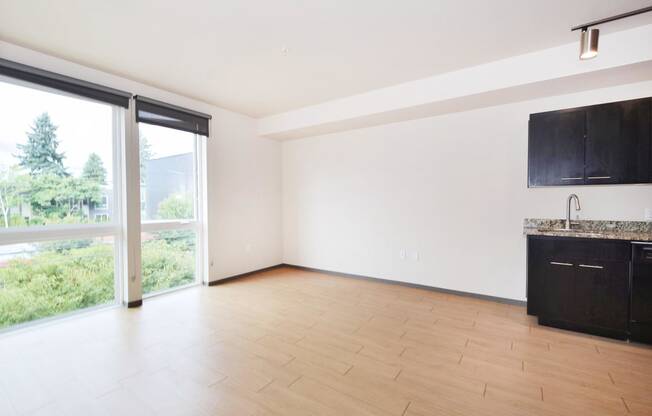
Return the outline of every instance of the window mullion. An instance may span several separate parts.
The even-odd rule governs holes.
[[[122,252],[124,281],[124,299],[128,306],[138,306],[142,304],[141,269],[141,235],[140,227],[141,223],[140,202],[140,166],[138,125],[135,121],[134,105],[130,107],[125,122],[125,136],[122,141],[123,145],[121,157],[123,168],[122,188],[124,197],[122,202],[123,224],[123,243]]]
[[[118,236],[120,232],[119,227],[114,225],[99,226],[94,225],[90,226],[51,227],[38,227],[1,230],[0,235],[0,239],[3,245],[26,243],[57,240],[68,240],[90,238],[106,236]]]

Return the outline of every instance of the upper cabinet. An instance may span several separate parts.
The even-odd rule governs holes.
[[[652,99],[646,98],[557,111],[534,114],[530,115],[528,158],[528,186],[582,185],[647,183],[652,182],[652,148],[651,143]]]
[[[585,132],[585,111],[565,110],[563,111],[535,114],[530,116],[529,151],[529,186],[580,184],[584,184]]]
[[[585,170],[587,184],[600,183],[644,183],[650,181],[650,99],[640,99],[593,106],[586,108],[587,126]]]

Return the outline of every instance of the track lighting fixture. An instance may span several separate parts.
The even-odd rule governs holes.
[[[580,59],[583,60],[591,59],[598,55],[598,51],[599,29],[585,29],[587,28],[581,30],[580,45]]]
[[[598,51],[599,29],[593,29],[590,27],[602,24],[651,11],[652,11],[652,6],[647,7],[628,12],[583,24],[572,27],[570,31],[581,30],[580,43],[580,53],[579,58],[582,60],[592,59],[598,55]]]

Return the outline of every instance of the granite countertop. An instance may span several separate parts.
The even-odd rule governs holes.
[[[638,221],[613,221],[591,220],[574,220],[570,231],[564,230],[565,220],[561,219],[532,219],[526,218],[524,221],[523,233],[526,235],[538,235],[564,237],[570,237],[623,240],[636,241],[652,241],[652,222]]]

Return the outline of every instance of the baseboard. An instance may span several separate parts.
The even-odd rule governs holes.
[[[127,307],[130,308],[134,308],[142,306],[144,300],[140,299],[138,300],[127,302]]]
[[[272,270],[286,266],[281,263],[279,264],[260,269],[232,276],[217,280],[211,281],[206,284],[209,286],[214,286],[224,284],[232,281],[238,279],[246,277],[255,274]]]
[[[379,282],[421,289],[443,293],[497,302],[507,304],[521,306],[526,306],[528,302],[517,300],[474,293],[441,288],[417,284],[361,275],[339,272],[284,263],[281,266],[289,267],[307,271],[323,273],[343,277]]]

